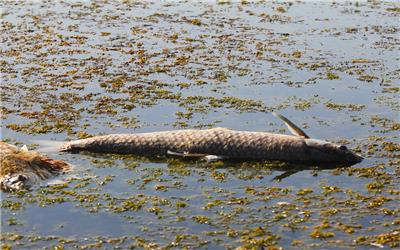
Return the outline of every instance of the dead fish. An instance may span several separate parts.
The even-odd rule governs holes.
[[[65,144],[61,147],[60,151],[70,151],[74,152],[85,151],[124,154],[130,154],[158,156],[203,157],[208,160],[230,159],[235,160],[273,160],[308,163],[330,163],[352,165],[361,161],[362,157],[354,153],[345,146],[317,139],[311,139],[306,133],[285,117],[278,114],[273,114],[277,117],[283,120],[293,135],[287,135],[263,132],[237,131],[225,128],[216,128],[200,130],[194,129],[179,130],[145,133],[127,134],[113,134],[72,141]]]
[[[29,189],[36,184],[40,183],[40,181],[44,180],[56,175],[67,171],[71,169],[71,166],[63,161],[49,158],[36,152],[29,151],[25,145],[21,148],[0,141],[0,189],[4,191],[16,191],[25,189]]]

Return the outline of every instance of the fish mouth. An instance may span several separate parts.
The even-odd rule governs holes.
[[[348,160],[348,162],[352,165],[359,163],[364,159],[362,156],[358,155],[359,154],[351,153],[353,154],[349,155]]]

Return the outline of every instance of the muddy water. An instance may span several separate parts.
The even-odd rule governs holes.
[[[15,144],[26,144],[33,149],[42,149],[41,140],[65,141],[93,135],[221,126],[237,129],[286,133],[284,125],[269,113],[274,110],[287,116],[313,137],[345,144],[366,158],[363,162],[349,168],[324,169],[311,166],[285,166],[280,163],[261,162],[227,163],[182,162],[178,160],[101,154],[66,154],[47,152],[51,157],[68,161],[75,166],[73,171],[31,191],[15,194],[1,193],[1,240],[5,249],[70,248],[201,248],[218,249],[244,247],[322,248],[326,249],[392,247],[399,246],[399,88],[399,6],[394,2],[287,2],[166,2],[160,3],[124,1],[74,2],[36,2],[24,3],[8,1],[3,4],[1,35],[1,97],[2,139]]]

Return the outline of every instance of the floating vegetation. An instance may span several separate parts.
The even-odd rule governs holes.
[[[324,104],[327,108],[339,111],[345,109],[349,110],[350,111],[359,111],[365,108],[365,105],[355,104],[344,104],[328,102]]]
[[[331,72],[327,72],[326,75],[327,79],[332,80],[338,79],[341,78],[337,75]]]

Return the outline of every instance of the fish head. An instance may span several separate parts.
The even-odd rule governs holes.
[[[306,147],[307,154],[311,161],[320,162],[338,163],[343,164],[353,165],[362,161],[364,159],[360,155],[356,154],[350,150],[344,145],[337,144],[321,140],[315,139],[304,139]]]

